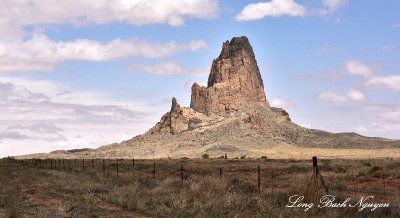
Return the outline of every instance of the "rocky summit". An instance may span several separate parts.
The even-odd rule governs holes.
[[[269,105],[266,100],[263,83],[253,50],[247,38],[245,37],[235,37],[230,42],[226,41],[223,45],[222,51],[218,58],[213,61],[207,87],[202,87],[195,83],[192,87],[191,103],[190,107],[194,110],[209,115],[219,115],[223,116],[233,111],[254,106],[262,106],[268,109]]]
[[[319,130],[304,128],[292,122],[288,114],[284,109],[271,107],[266,99],[264,86],[254,53],[247,37],[242,36],[233,38],[223,43],[222,50],[218,58],[213,60],[206,88],[195,83],[192,87],[190,107],[182,107],[173,97],[170,109],[155,126],[143,134],[121,143],[108,145],[92,150],[72,153],[65,151],[53,152],[49,157],[70,157],[70,155],[92,158],[161,158],[198,157],[206,153],[213,156],[227,155],[231,157],[268,155],[286,158],[295,151],[299,151],[296,157],[309,157],[305,154],[309,148],[330,148],[324,153],[330,155],[334,148],[341,149],[341,158],[356,154],[343,152],[343,149],[378,149],[383,148],[393,149],[400,148],[400,141],[387,139],[366,137],[353,133],[331,133]],[[313,153],[319,150],[312,150]]]

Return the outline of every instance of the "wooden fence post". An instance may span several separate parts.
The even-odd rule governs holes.
[[[105,176],[105,169],[106,171],[105,164],[105,159],[103,159],[103,176]]]
[[[155,177],[156,170],[155,166],[156,168],[155,162],[154,160],[153,165],[153,172],[152,170],[153,176],[153,180]]]
[[[181,165],[181,184],[183,187],[184,175],[184,168],[182,163]]]
[[[71,168],[70,163],[71,163],[69,159],[68,162],[68,170],[71,171]]]
[[[82,172],[84,172],[85,168],[85,166],[84,157],[82,160]]]
[[[91,166],[93,170],[94,167],[94,159],[91,159]]]
[[[316,175],[317,176],[319,172],[318,172],[317,157],[313,156],[315,157],[312,157],[313,167],[313,171],[314,175]]]
[[[223,175],[222,171],[222,167],[219,168],[219,173],[220,179],[222,179],[222,175]]]
[[[117,158],[117,163],[116,167],[117,173],[117,177],[119,174],[119,162]]]
[[[258,190],[260,194],[261,192],[261,184],[260,169],[260,165],[258,165],[258,172],[257,170],[258,174],[257,172],[258,178]]]
[[[273,193],[273,187],[274,189],[273,185],[275,185],[273,183],[274,175],[272,170],[271,172],[271,193]]]

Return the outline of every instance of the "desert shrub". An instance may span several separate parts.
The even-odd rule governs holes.
[[[369,174],[372,174],[373,177],[378,178],[385,178],[389,177],[389,174],[386,172],[384,172],[382,167],[378,166],[376,166],[372,167],[369,171]]]
[[[243,178],[239,177],[234,177],[232,178],[228,178],[229,191],[243,192],[248,193],[256,193],[258,190],[257,186],[249,181]]]
[[[331,189],[334,190],[339,191],[337,192],[342,192],[346,190],[346,186],[343,182],[339,181],[337,181],[333,183],[330,183]]]
[[[346,169],[340,166],[335,168],[335,173],[345,173],[348,171]]]
[[[288,169],[289,172],[299,172],[303,173],[308,171],[308,168],[304,166],[293,164],[289,166]]]
[[[202,155],[202,159],[209,159],[209,154],[206,154],[206,153]]]
[[[369,162],[362,162],[363,167],[364,166],[370,167],[373,165]]]
[[[261,156],[260,159],[265,160],[269,159],[266,157],[268,156]]]
[[[396,162],[392,163],[389,163],[386,165],[387,169],[400,169],[400,162]]]
[[[371,173],[372,173],[383,170],[383,168],[379,166],[375,166],[373,167],[368,171]]]
[[[240,159],[246,159],[246,155],[242,155],[241,157],[240,155]]]
[[[18,218],[18,213],[14,210],[10,213],[9,218]]]

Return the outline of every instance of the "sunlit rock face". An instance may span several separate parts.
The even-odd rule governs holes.
[[[264,87],[260,72],[258,67],[252,47],[246,36],[236,37],[223,43],[222,50],[218,58],[213,60],[211,71],[209,75],[207,87],[199,86],[196,82],[192,87],[191,103],[190,107],[199,112],[209,115],[225,115],[237,110],[254,106],[261,106],[266,108],[270,107],[265,96]]]

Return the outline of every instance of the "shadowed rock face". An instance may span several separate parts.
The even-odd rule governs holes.
[[[268,109],[269,105],[266,100],[262,78],[255,58],[253,50],[247,38],[243,36],[241,37],[234,37],[230,42],[226,41],[223,45],[222,50],[218,58],[213,60],[211,71],[208,79],[208,83],[207,87],[200,86],[196,83],[192,85],[191,108],[199,112],[209,115],[226,115],[233,111],[254,106],[262,106]]]

